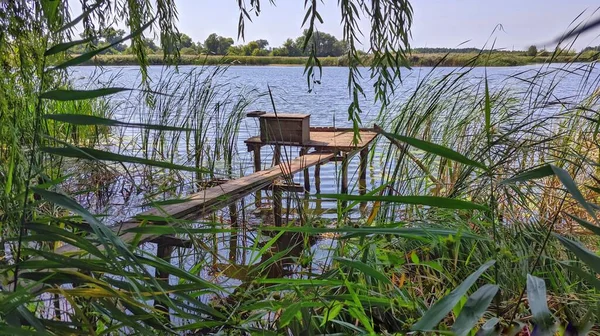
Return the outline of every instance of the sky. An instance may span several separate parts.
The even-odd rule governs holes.
[[[551,42],[567,30],[572,21],[584,11],[579,21],[600,16],[594,12],[600,5],[598,0],[411,0],[414,11],[411,46],[415,48],[420,47],[488,47],[495,43],[495,47],[511,50],[523,50],[532,45],[549,48],[553,47]],[[238,0],[176,0],[179,17],[179,30],[188,35],[195,41],[204,41],[209,34],[216,33],[222,36],[233,37],[237,44],[245,43],[237,40],[237,31],[239,14]],[[253,22],[247,22],[245,32],[245,42],[257,39],[267,39],[272,47],[280,46],[287,38],[294,38],[300,35],[303,29],[301,25],[305,14],[304,0],[275,0],[276,6],[271,5],[269,0],[261,0],[262,11],[259,17],[253,17]],[[338,0],[325,0],[318,2],[318,9],[325,22],[317,28],[341,38],[342,34],[338,4]],[[592,45],[600,45],[600,29],[596,29],[577,40],[573,47],[579,49]],[[360,23],[364,33],[368,36],[368,22],[364,21]],[[494,30],[498,25],[502,25],[502,30]]]

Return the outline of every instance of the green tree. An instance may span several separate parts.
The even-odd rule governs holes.
[[[207,53],[212,54],[221,55],[225,55],[229,49],[234,43],[233,39],[220,36],[214,33],[208,36],[204,43],[204,47]]]
[[[531,45],[528,49],[526,53],[527,56],[536,56],[538,53],[537,47],[535,45]]]
[[[178,45],[179,49],[186,48],[192,48],[194,44],[194,43],[191,38],[187,35],[183,33],[179,33],[178,40],[179,38],[179,42]]]

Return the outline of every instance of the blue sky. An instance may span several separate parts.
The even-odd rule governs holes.
[[[416,47],[454,47],[461,46],[482,48],[489,39],[498,23],[503,26],[504,31],[497,31],[493,36],[496,40],[496,47],[521,50],[532,44],[542,47],[550,47],[552,40],[566,31],[572,21],[582,12],[586,11],[580,19],[590,19],[600,4],[597,0],[412,0],[414,15],[411,46]],[[179,30],[191,36],[194,41],[203,41],[212,32],[236,39],[239,13],[236,0],[176,0],[179,14]],[[302,30],[301,24],[305,13],[304,0],[276,0],[276,6],[272,6],[268,0],[262,0],[262,11],[260,16],[255,18],[246,25],[246,41],[258,39],[267,39],[272,46],[280,46],[287,37],[296,38]],[[340,14],[337,6],[338,0],[325,0],[319,3],[319,10],[325,22],[317,28],[322,31],[341,37]],[[575,48],[579,49],[589,45],[600,45],[600,29],[596,29],[593,33],[588,33],[575,43]],[[368,22],[362,22],[363,32],[368,35]]]

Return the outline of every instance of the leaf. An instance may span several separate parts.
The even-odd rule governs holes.
[[[64,69],[68,67],[80,64],[87,61],[106,50],[131,38],[139,35],[146,29],[154,23],[155,19],[153,19],[132,33],[116,41],[111,44],[101,48],[96,49],[68,60],[58,65],[50,70],[57,70]]]
[[[577,222],[582,226],[587,229],[591,231],[596,235],[599,235],[600,237],[600,227],[597,226],[587,221],[577,217],[570,214],[567,214],[568,216]]]
[[[44,147],[40,149],[44,152],[60,156],[91,160],[96,160],[118,162],[136,163],[163,168],[178,170],[209,173],[209,170],[202,168],[197,168],[179,165],[166,162],[147,159],[132,156],[128,156],[95,149],[71,146],[73,147]]]
[[[67,50],[77,45],[79,45],[91,42],[95,38],[91,37],[87,37],[89,38],[79,40],[71,41],[63,43],[56,45],[45,51],[44,56],[50,56]]]
[[[412,146],[422,150],[457,162],[487,170],[487,167],[482,163],[472,160],[461,154],[451,149],[437,144],[422,140],[410,137],[384,132],[380,132],[387,137],[393,138],[400,141],[404,142]]]
[[[88,16],[105,1],[101,0],[100,0],[88,8],[83,12],[78,17],[67,23],[56,31],[55,33],[58,33],[65,30],[69,29],[73,27],[82,20]]]
[[[491,102],[488,83],[487,77],[487,73],[486,71],[485,84],[485,104],[484,108],[485,116],[485,126],[488,143],[491,143],[491,134],[492,136],[491,127]]]
[[[546,286],[543,279],[527,274],[527,296],[531,313],[532,311],[533,321],[535,325],[533,334],[538,335],[546,335],[550,336],[554,335],[554,319],[547,305],[546,290]]]
[[[128,250],[121,240],[116,237],[112,231],[99,221],[95,216],[90,213],[75,201],[65,195],[39,188],[33,187],[32,190],[48,201],[80,215],[85,220],[86,220],[93,230],[95,234],[99,237],[103,245],[107,246],[111,245],[119,247],[123,251],[128,251]]]
[[[597,273],[600,273],[600,257],[591,252],[580,243],[569,239],[560,235],[554,234],[564,246],[571,251],[581,260],[588,266]]]
[[[550,165],[545,165],[540,167],[526,171],[511,178],[505,180],[500,183],[503,184],[511,184],[517,182],[525,182],[530,180],[537,179],[549,176],[554,174],[554,173]]]
[[[289,324],[292,320],[300,311],[301,306],[301,302],[297,302],[297,303],[292,304],[285,309],[281,315],[279,319],[279,326],[280,328],[284,327]]]
[[[39,97],[43,99],[53,100],[60,101],[69,101],[91,99],[114,94],[125,91],[129,91],[132,89],[125,88],[113,87],[111,88],[104,88],[93,90],[55,90],[49,91],[42,93]]]
[[[600,290],[600,279],[598,279],[596,275],[592,274],[586,272],[580,268],[573,265],[563,263],[563,267],[564,266],[569,269],[591,285],[597,289],[595,290]]]
[[[501,184],[508,184],[516,182],[522,182],[547,176],[554,175],[560,180],[563,185],[572,196],[593,218],[597,220],[596,215],[592,207],[585,199],[577,187],[576,184],[567,171],[559,167],[549,164],[548,164],[541,167],[525,172],[514,177],[503,181]]]
[[[500,321],[500,319],[496,317],[494,317],[484,323],[484,325],[477,331],[476,336],[493,336],[500,335],[500,330],[497,326]]]
[[[349,267],[354,268],[360,271],[366,275],[378,280],[384,283],[391,283],[391,281],[383,274],[372,267],[362,262],[338,257],[333,258],[341,264]]]
[[[470,275],[457,287],[449,294],[436,302],[425,314],[418,322],[411,327],[411,330],[416,331],[429,331],[434,329],[438,324],[453,308],[466,293],[469,289],[485,271],[496,262],[493,260],[484,264],[476,271]]]
[[[195,129],[182,127],[166,126],[155,124],[133,123],[122,122],[117,120],[111,119],[88,115],[76,114],[52,114],[43,116],[46,119],[69,123],[75,125],[83,125],[87,126],[91,125],[100,126],[115,126],[145,129],[167,131],[192,131]]]
[[[365,202],[372,201],[391,202],[407,204],[424,205],[440,208],[457,209],[489,210],[486,206],[462,200],[433,196],[388,196],[366,195],[329,194],[318,194],[316,198],[335,199],[345,201],[361,201]]]
[[[590,205],[585,199],[579,190],[576,184],[567,171],[561,168],[551,165],[551,167],[554,173],[559,179],[563,185],[568,191],[592,217],[597,220],[595,212]]]
[[[468,334],[472,330],[489,306],[499,289],[498,285],[486,284],[480,288],[468,298],[453,326],[452,329],[456,335],[463,336]]]

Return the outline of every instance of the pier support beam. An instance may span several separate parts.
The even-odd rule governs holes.
[[[165,241],[158,241],[157,246],[157,257],[158,257],[168,262],[170,262],[173,250],[173,245],[169,244]],[[160,302],[155,301],[154,304],[155,309],[160,312],[164,314],[167,320],[170,321],[170,317],[169,308]],[[155,272],[155,277],[159,280],[161,280],[168,283],[169,279],[169,273],[156,269]]]
[[[281,162],[281,145],[274,145],[273,160],[274,165],[279,165]]]
[[[253,154],[254,172],[258,172],[262,169],[261,164],[261,146],[253,146]],[[261,204],[261,199],[262,195],[260,190],[257,190],[255,194],[255,206],[257,209],[260,208]]]
[[[282,189],[275,186],[274,185],[273,192],[273,210],[274,220],[275,226],[279,227],[282,226],[282,198],[283,194]]]
[[[349,157],[347,153],[344,153],[343,155],[341,171],[342,176],[341,179],[342,179],[341,186],[341,193],[344,194],[348,194],[348,166],[350,157]]]
[[[367,165],[369,149],[368,147],[364,147],[360,152],[359,176],[359,191],[360,195],[365,195],[366,193],[366,179]]]
[[[320,177],[321,165],[317,165],[315,166],[314,175],[314,180],[316,193],[321,193],[321,181]]]
[[[309,172],[308,168],[307,168],[303,170],[304,178],[304,188],[306,192],[310,192],[310,179]],[[300,151],[300,156],[304,156],[308,151],[308,148],[301,148]]]

